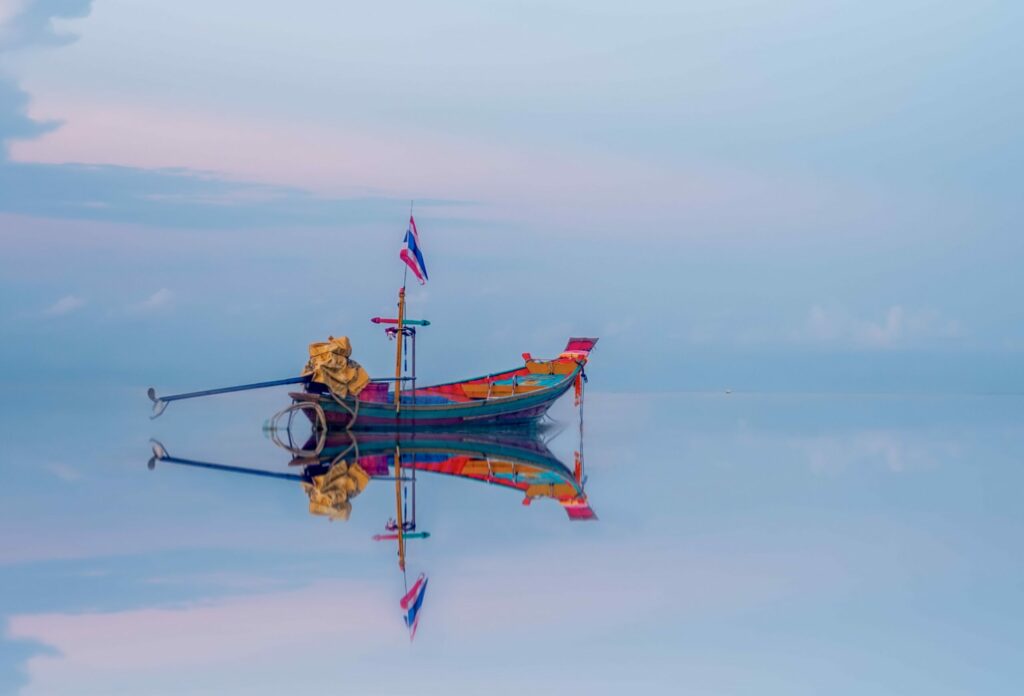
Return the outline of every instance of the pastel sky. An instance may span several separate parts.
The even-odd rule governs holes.
[[[580,3],[401,3],[382,6],[335,3],[7,1],[1,14],[0,132],[7,156],[0,167],[4,361],[64,369],[37,349],[76,332],[83,371],[99,367],[88,355],[123,351],[105,367],[147,381],[129,366],[139,350],[167,359],[166,369],[193,368],[162,352],[171,333],[191,350],[221,347],[244,336],[268,347],[252,365],[281,365],[314,335],[346,331],[362,346],[377,339],[362,322],[390,306],[398,270],[393,254],[413,198],[434,282],[418,299],[442,327],[453,363],[554,350],[567,333],[600,334],[616,365],[644,356],[634,373],[606,376],[608,388],[975,391],[1019,391],[1022,332],[1019,274],[1022,89],[1018,32],[1024,11],[1015,3],[842,2]],[[103,337],[81,334],[101,322]],[[142,327],[156,340],[134,341]]]
[[[0,594],[0,690],[29,694],[278,693],[348,683],[358,693],[479,693],[501,668],[509,692],[546,684],[598,694],[645,685],[647,693],[802,694],[866,692],[843,675],[874,674],[884,693],[1016,693],[1019,598],[1019,505],[1024,344],[1024,194],[1024,4],[1012,2],[761,0],[345,3],[324,0],[0,0]],[[436,541],[421,556],[435,577],[434,614],[399,670],[390,652],[405,639],[394,615],[394,564],[365,543],[386,501],[370,495],[344,532],[306,516],[300,490],[144,468],[150,435],[182,455],[276,468],[283,463],[257,428],[282,402],[281,392],[179,408],[152,425],[144,388],[173,391],[291,376],[302,366],[308,342],[345,334],[372,375],[389,371],[391,346],[367,318],[392,312],[402,272],[397,255],[412,200],[432,281],[410,290],[410,311],[433,322],[419,343],[420,376],[440,381],[515,365],[522,351],[551,355],[572,335],[600,336],[588,387],[590,492],[602,522],[582,528],[484,487],[467,497],[455,481],[432,487]],[[318,650],[344,647],[356,669]],[[494,656],[521,656],[521,670]],[[566,434],[555,444],[571,460]]]

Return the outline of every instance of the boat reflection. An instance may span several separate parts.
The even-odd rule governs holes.
[[[293,445],[290,431],[286,442],[272,432],[272,439],[292,455],[284,471],[235,466],[172,456],[162,444],[153,440],[149,469],[155,469],[157,462],[231,473],[279,479],[297,483],[307,496],[309,513],[333,520],[349,520],[353,510],[353,502],[373,481],[394,483],[394,512],[387,520],[382,531],[371,538],[378,542],[396,542],[398,564],[406,591],[400,602],[410,637],[414,636],[427,584],[425,573],[415,578],[410,590],[406,566],[407,541],[429,539],[430,533],[417,527],[416,483],[423,475],[462,478],[523,494],[522,503],[527,506],[538,500],[551,500],[562,507],[570,521],[597,520],[586,494],[581,440],[571,470],[550,451],[540,430],[488,431],[464,432],[315,432],[301,448]]]
[[[329,433],[319,453],[301,450],[287,462],[289,471],[242,467],[171,456],[160,442],[153,441],[153,455],[148,464],[153,469],[157,461],[225,472],[289,480],[300,483],[309,496],[309,513],[339,520],[347,520],[352,510],[351,500],[364,490],[370,480],[395,480],[396,455],[407,484],[422,473],[463,478],[517,491],[524,495],[523,504],[530,505],[535,499],[551,499],[563,507],[569,520],[592,520],[597,518],[585,494],[582,456],[576,451],[573,469],[568,468],[549,449],[541,437],[527,432],[446,432]],[[307,446],[315,444],[312,437]]]
[[[572,520],[596,519],[584,492],[582,459],[577,451],[572,471],[552,454],[542,439],[519,432],[408,432],[351,434],[347,433],[328,434],[322,451],[315,457],[296,456],[289,464],[300,467],[306,475],[324,476],[341,462],[352,461],[372,479],[390,479],[394,473],[397,450],[401,469],[410,480],[420,472],[469,479],[524,493],[523,504],[530,505],[536,498],[558,501]]]

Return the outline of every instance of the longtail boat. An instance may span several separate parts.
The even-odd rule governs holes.
[[[340,397],[317,382],[310,382],[304,391],[290,394],[296,404],[317,405],[304,411],[313,422],[322,417],[329,429],[380,430],[519,425],[533,423],[546,414],[555,401],[569,390],[575,387],[577,402],[581,396],[585,377],[584,368],[590,351],[597,342],[596,338],[570,338],[563,353],[553,360],[538,360],[526,353],[524,366],[469,379],[406,390],[388,390],[388,382],[370,382],[359,394]],[[396,392],[400,394],[398,405],[395,399]],[[393,384],[402,384],[397,378]]]
[[[558,357],[541,361],[523,352],[524,365],[460,381],[416,387],[416,330],[430,325],[429,320],[406,317],[406,273],[398,293],[397,316],[393,318],[374,317],[371,322],[384,325],[388,336],[396,340],[394,377],[371,378],[364,368],[350,358],[351,348],[347,337],[330,337],[328,341],[309,344],[309,359],[301,376],[159,397],[153,387],[147,391],[154,408],[151,418],[159,417],[172,401],[284,385],[303,384],[303,391],[289,393],[294,403],[275,417],[301,409],[319,430],[397,430],[421,428],[452,428],[508,426],[536,423],[562,395],[574,387],[578,406],[581,402],[585,375],[584,368],[598,338],[572,337]],[[401,259],[421,283],[426,282],[427,274],[412,213]],[[408,373],[407,346],[412,343],[412,373]]]

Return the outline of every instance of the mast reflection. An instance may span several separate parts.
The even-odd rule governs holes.
[[[353,501],[373,482],[394,482],[394,510],[379,533],[372,536],[374,542],[396,542],[398,566],[402,573],[405,592],[400,603],[411,639],[415,634],[429,578],[420,572],[409,587],[407,568],[407,542],[428,539],[431,532],[418,528],[416,484],[423,475],[461,478],[523,494],[522,503],[529,506],[537,500],[553,501],[563,508],[570,521],[597,520],[586,493],[581,439],[571,470],[550,451],[540,431],[485,431],[471,432],[316,432],[302,448],[293,446],[289,432],[287,443],[272,433],[272,439],[292,455],[284,471],[235,466],[172,456],[158,441],[153,441],[149,468],[154,470],[157,462],[224,472],[287,480],[298,484],[307,496],[309,513],[332,520],[348,521],[353,511]]]

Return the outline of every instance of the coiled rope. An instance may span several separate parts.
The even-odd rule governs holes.
[[[318,457],[326,444],[327,432],[327,422],[325,412],[318,402],[297,401],[277,412],[269,419],[267,428],[270,438],[276,445],[298,457]],[[317,443],[315,450],[308,450],[294,445],[291,433],[291,428],[295,412],[311,408],[316,414],[317,425],[314,429],[317,433]],[[287,415],[288,418],[287,424],[283,429],[280,425],[280,420]],[[287,444],[282,440],[279,434],[282,430],[287,433]]]

